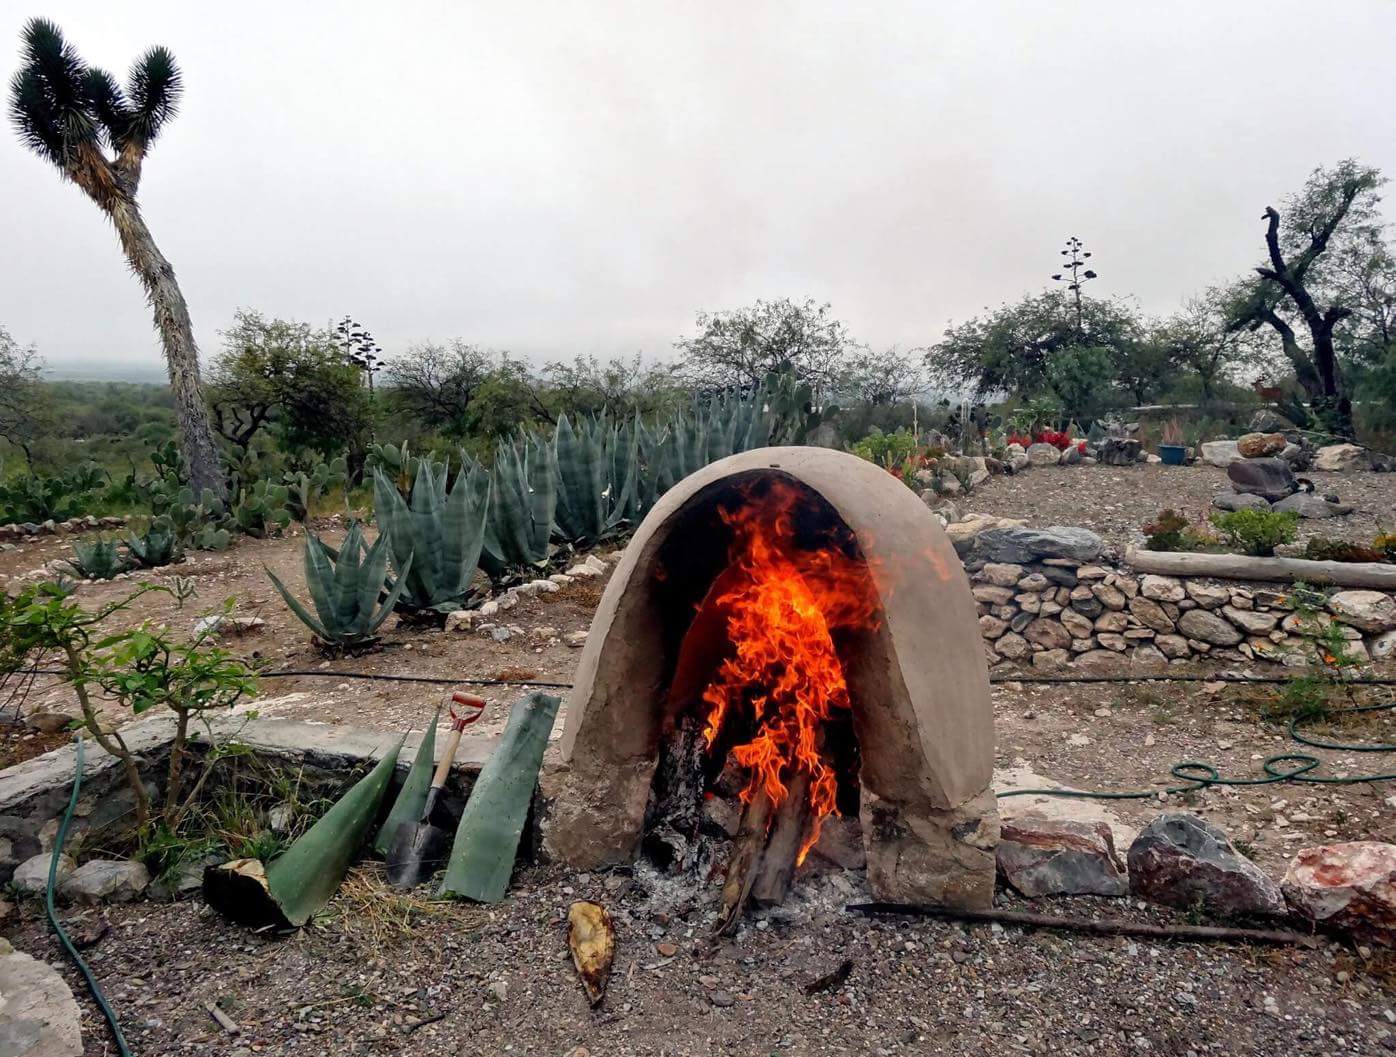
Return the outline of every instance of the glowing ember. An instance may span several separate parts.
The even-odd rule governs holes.
[[[823,818],[836,811],[837,779],[821,744],[823,721],[851,704],[842,668],[831,634],[841,629],[874,627],[876,620],[875,596],[866,565],[833,546],[802,550],[795,544],[794,515],[799,497],[792,487],[782,487],[724,518],[733,530],[732,568],[724,578],[730,585],[715,601],[727,614],[726,630],[735,652],[721,664],[702,698],[710,707],[703,736],[711,748],[726,720],[745,708],[756,735],[732,751],[736,762],[749,769],[749,780],[740,797],[746,803],[761,791],[771,799],[772,813],[786,799],[792,775],[801,770],[809,776],[810,827],[796,859],[801,863],[818,837]]]

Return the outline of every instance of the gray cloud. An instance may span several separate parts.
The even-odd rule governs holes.
[[[1315,9],[1294,1],[1165,4],[891,3],[217,4],[71,2],[50,11],[89,61],[120,71],[151,43],[171,46],[186,72],[185,105],[149,158],[141,196],[152,230],[179,273],[206,354],[238,305],[316,322],[354,313],[391,353],[418,338],[457,336],[541,360],[587,352],[664,354],[698,311],[784,295],[828,299],[859,337],[876,344],[928,344],[952,320],[1044,285],[1064,236],[1078,233],[1097,254],[1101,294],[1136,294],[1146,309],[1164,311],[1204,284],[1243,271],[1258,256],[1261,208],[1299,186],[1311,167],[1352,155],[1396,173],[1396,119],[1389,103],[1396,4],[1350,0],[1324,10],[1321,48],[1303,36]],[[0,323],[56,363],[160,363],[142,297],[97,209],[5,133],[0,178],[5,253],[0,254]],[[8,81],[25,10],[0,20]]]

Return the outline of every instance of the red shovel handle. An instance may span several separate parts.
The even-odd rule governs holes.
[[[450,696],[452,702],[474,710],[473,712],[458,714],[453,706],[450,711],[453,730],[462,730],[467,726],[477,721],[483,714],[487,704],[485,699],[476,695],[457,691]]]

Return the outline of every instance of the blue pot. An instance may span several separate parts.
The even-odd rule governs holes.
[[[1187,449],[1184,445],[1167,444],[1159,444],[1158,453],[1164,464],[1176,466],[1185,464]]]

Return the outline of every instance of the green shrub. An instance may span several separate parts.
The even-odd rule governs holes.
[[[1361,562],[1369,562],[1382,563],[1390,560],[1386,551],[1377,547],[1360,544],[1345,540],[1314,536],[1307,541],[1303,557],[1307,559],[1354,563]]]
[[[1213,514],[1210,521],[1226,538],[1227,542],[1241,553],[1252,556],[1273,556],[1275,547],[1281,544],[1293,542],[1297,534],[1298,515],[1294,513],[1244,509]]]
[[[68,561],[68,565],[75,574],[85,579],[94,580],[112,579],[127,568],[127,560],[119,553],[116,539],[98,539],[89,542],[77,541],[73,543],[73,557]]]

